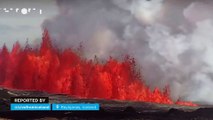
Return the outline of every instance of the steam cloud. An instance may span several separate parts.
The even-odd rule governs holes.
[[[212,92],[213,86],[213,17],[209,11],[213,11],[213,3],[209,0],[205,0],[201,2],[193,0],[182,1],[178,0],[69,0],[58,0],[57,3],[60,14],[51,19],[45,20],[42,27],[48,29],[55,45],[63,49],[64,48],[73,47],[75,48],[82,44],[86,52],[84,56],[91,59],[95,56],[102,59],[106,59],[110,56],[117,58],[121,58],[121,55],[125,55],[128,54],[135,58],[137,63],[142,67],[142,73],[147,83],[153,87],[157,86],[162,88],[170,84],[171,96],[174,100],[180,99],[200,102],[204,104],[213,104],[213,96]]]

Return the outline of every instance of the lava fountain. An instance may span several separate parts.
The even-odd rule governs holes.
[[[159,88],[155,88],[152,92],[149,87],[145,85],[144,81],[140,75],[135,69],[135,60],[127,56],[123,61],[119,61],[112,58],[108,59],[105,63],[100,63],[94,60],[89,60],[81,58],[78,53],[71,49],[66,49],[62,51],[58,50],[51,45],[51,41],[47,30],[44,31],[40,49],[33,49],[28,46],[22,49],[17,41],[10,53],[5,45],[0,52],[0,85],[6,87],[15,89],[45,91],[45,92],[54,93],[66,94],[77,97],[82,98],[97,98],[109,100],[123,100],[138,101],[151,102],[165,104],[174,104],[192,106],[196,106],[196,104],[189,102],[180,101],[174,102],[170,99],[169,87],[167,87],[161,92]]]

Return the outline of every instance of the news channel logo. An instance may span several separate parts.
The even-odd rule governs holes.
[[[6,8],[0,8],[0,14],[13,14],[26,15],[35,14],[42,15],[43,14],[43,10],[39,8],[24,8],[26,7],[20,8],[8,8],[4,7]]]

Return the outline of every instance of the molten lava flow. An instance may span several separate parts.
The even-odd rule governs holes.
[[[134,70],[134,60],[127,57],[124,61],[120,62],[114,59],[110,58],[105,64],[101,64],[97,62],[91,60],[87,60],[83,59],[71,49],[67,49],[61,52],[53,48],[51,45],[50,39],[47,31],[45,30],[40,50],[32,49],[27,45],[23,50],[17,42],[10,53],[5,46],[1,49],[0,54],[0,85],[11,88],[26,90],[33,90],[46,91],[52,93],[60,93],[72,95],[83,98],[94,98],[111,99],[126,100],[139,101],[152,102],[166,104],[178,104],[183,105],[196,106],[197,105],[190,102],[182,102],[180,101],[175,103],[170,99],[169,94],[169,90],[166,88],[164,92],[162,92],[157,88],[152,91],[145,85],[141,79],[140,75]]]

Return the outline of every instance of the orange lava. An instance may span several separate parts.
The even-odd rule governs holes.
[[[71,49],[67,49],[63,51],[59,51],[52,47],[50,39],[47,31],[45,29],[43,36],[43,40],[40,49],[32,49],[27,45],[23,50],[17,42],[15,45],[10,53],[5,46],[1,49],[0,54],[0,85],[10,88],[25,90],[34,90],[45,91],[51,93],[59,93],[72,95],[81,98],[98,98],[110,100],[125,100],[138,101],[151,102],[165,104],[174,104],[192,106],[196,106],[196,104],[189,102],[173,102],[170,98],[168,87],[162,92],[157,88],[152,91],[144,83],[137,71],[134,70],[135,64],[134,59],[128,58],[128,57],[122,61],[118,61],[112,58],[111,58],[105,63],[99,63],[93,60],[87,60],[82,58],[75,52]]]

